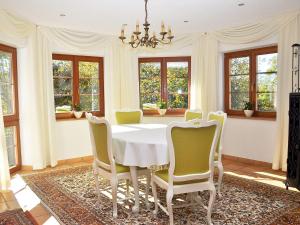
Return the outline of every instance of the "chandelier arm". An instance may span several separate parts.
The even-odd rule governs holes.
[[[169,39],[169,41],[157,39],[155,40],[162,44],[170,44],[171,43],[171,39]]]

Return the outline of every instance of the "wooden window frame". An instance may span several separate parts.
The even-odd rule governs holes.
[[[83,61],[84,62],[95,62],[99,63],[99,77],[98,75],[99,83],[99,111],[92,111],[91,113],[96,116],[103,117],[105,114],[104,92],[104,58],[102,57],[87,56],[73,55],[57,54],[53,54],[52,56],[52,60],[62,60],[71,61],[72,63],[72,70],[73,74],[72,79],[72,106],[76,104],[79,104],[80,100],[79,85],[79,62]],[[64,119],[74,119],[75,117],[72,112],[69,112],[65,113],[56,113],[56,118],[57,120]],[[82,118],[85,116],[83,113]]]
[[[4,126],[5,127],[11,127],[11,126],[16,128],[16,152],[15,154],[16,166],[10,168],[10,173],[15,173],[15,172],[20,170],[22,165],[21,152],[20,132],[19,113],[19,109],[18,88],[18,80],[17,59],[17,49],[13,47],[1,44],[0,45],[0,51],[6,52],[11,54],[12,56],[12,74],[14,89],[13,96],[14,94],[14,114],[12,115],[3,116]]]
[[[276,118],[276,112],[264,112],[256,110],[256,95],[257,87],[256,83],[257,75],[256,71],[257,61],[257,56],[265,54],[278,53],[277,46],[269,46],[271,47],[266,47],[246,50],[226,53],[224,55],[224,79],[225,83],[224,92],[224,96],[225,110],[228,115],[233,116],[244,116],[243,110],[234,110],[230,109],[230,94],[229,96],[230,90],[230,77],[229,70],[230,72],[229,63],[230,59],[240,57],[249,57],[249,94],[250,92],[249,100],[254,106],[254,112],[253,117],[270,118]]]
[[[161,69],[161,100],[167,102],[168,102],[167,78],[167,63],[170,62],[188,62],[188,110],[190,107],[190,102],[191,80],[191,57],[189,56],[181,56],[177,57],[154,57],[140,58],[138,59],[139,81],[139,94],[141,93],[140,84],[140,64],[142,63],[153,62],[160,63]],[[166,115],[184,115],[186,109],[182,108],[183,109],[167,109]],[[159,114],[157,110],[144,110],[143,109],[140,103],[141,110],[143,110],[143,115],[159,115]],[[140,100],[139,98],[140,102],[141,104],[141,99]],[[140,97],[141,98],[141,94]]]

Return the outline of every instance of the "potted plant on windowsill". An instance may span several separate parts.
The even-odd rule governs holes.
[[[253,108],[253,104],[250,102],[245,102],[244,105],[244,113],[246,117],[250,117],[252,116],[254,112]]]
[[[82,108],[80,104],[74,104],[73,109],[74,116],[78,119],[81,118],[83,113]]]
[[[160,115],[162,116],[166,114],[167,108],[167,103],[163,101],[160,101],[158,104],[158,109],[157,109]]]

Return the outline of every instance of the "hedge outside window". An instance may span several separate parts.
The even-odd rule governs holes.
[[[276,117],[276,103],[277,81],[277,49],[276,45],[271,47],[268,47],[248,50],[228,53],[225,53],[224,57],[225,91],[225,110],[230,115],[244,115],[243,111],[244,103],[247,102],[251,102],[254,107],[254,116],[261,117]]]
[[[154,58],[139,58],[139,77],[140,99],[140,106],[145,115],[149,115],[158,114],[157,109],[158,106],[161,101],[167,103],[167,114],[184,114],[185,110],[189,108],[190,83],[191,65],[191,57],[156,57]]]
[[[91,112],[95,115],[100,116],[104,116],[104,89],[103,58],[99,57],[81,56],[53,54],[53,74],[54,94],[56,114],[56,119],[67,118],[74,118],[71,112],[74,105],[80,104],[82,111]]]

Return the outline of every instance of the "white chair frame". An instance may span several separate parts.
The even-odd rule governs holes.
[[[199,109],[188,109],[185,111],[184,118],[186,121],[186,115],[188,112],[197,113],[202,113],[202,120],[203,118],[203,112]]]
[[[224,170],[222,162],[223,139],[224,135],[225,126],[227,118],[227,114],[222,111],[218,111],[216,112],[210,112],[207,117],[207,120],[209,120],[210,115],[223,116],[224,118],[223,124],[222,127],[219,146],[218,153],[218,160],[214,162],[215,167],[219,168],[218,169],[218,179],[217,188],[219,197],[221,197],[222,196],[221,191],[222,183],[224,172]]]
[[[154,174],[152,174],[151,182],[155,206],[153,213],[157,214],[158,210],[158,206],[169,216],[170,224],[173,225],[174,223],[172,203],[173,196],[177,194],[186,193],[191,193],[200,191],[209,190],[210,194],[209,204],[207,208],[207,219],[209,224],[212,224],[211,220],[211,216],[213,204],[215,200],[216,194],[215,186],[213,182],[214,166],[214,157],[215,149],[217,144],[220,126],[217,121],[207,121],[197,119],[199,120],[193,120],[193,122],[174,122],[168,125],[167,130],[167,140],[170,159],[170,164],[168,172],[168,182],[165,181],[158,176]],[[187,128],[195,128],[212,126],[215,125],[216,129],[210,151],[209,162],[209,171],[202,173],[180,176],[174,175],[175,163],[175,159],[174,148],[172,139],[171,132],[174,127]],[[167,191],[166,200],[167,198],[167,209],[158,202],[157,196],[156,185]],[[174,185],[174,182],[179,182],[195,180],[199,180],[201,179],[207,179],[209,180],[197,183],[188,184]],[[193,205],[191,204],[187,204],[182,206]]]
[[[99,174],[110,181],[112,190],[113,212],[113,217],[116,218],[117,216],[117,192],[119,180],[125,179],[127,187],[127,196],[129,192],[128,185],[129,180],[137,179],[137,177],[133,178],[132,179],[131,172],[116,173],[115,159],[113,155],[112,146],[112,136],[110,123],[104,118],[98,118],[90,113],[86,113],[86,117],[89,122],[90,136],[94,158],[93,167],[93,172],[95,180],[96,186],[96,191],[98,195],[99,200],[100,192],[98,176]],[[92,130],[92,124],[105,124],[107,128],[107,144],[108,154],[110,165],[103,162],[98,159],[94,137]],[[149,172],[146,168],[145,170],[137,170],[137,176],[144,175],[149,176]],[[145,196],[146,204],[148,204],[148,196],[149,188],[148,185],[146,189]]]
[[[114,110],[114,114],[116,114],[116,112],[135,112],[139,111],[141,113],[140,116],[140,123],[142,123],[143,119],[143,111],[140,109],[129,109],[125,108],[125,109]]]

